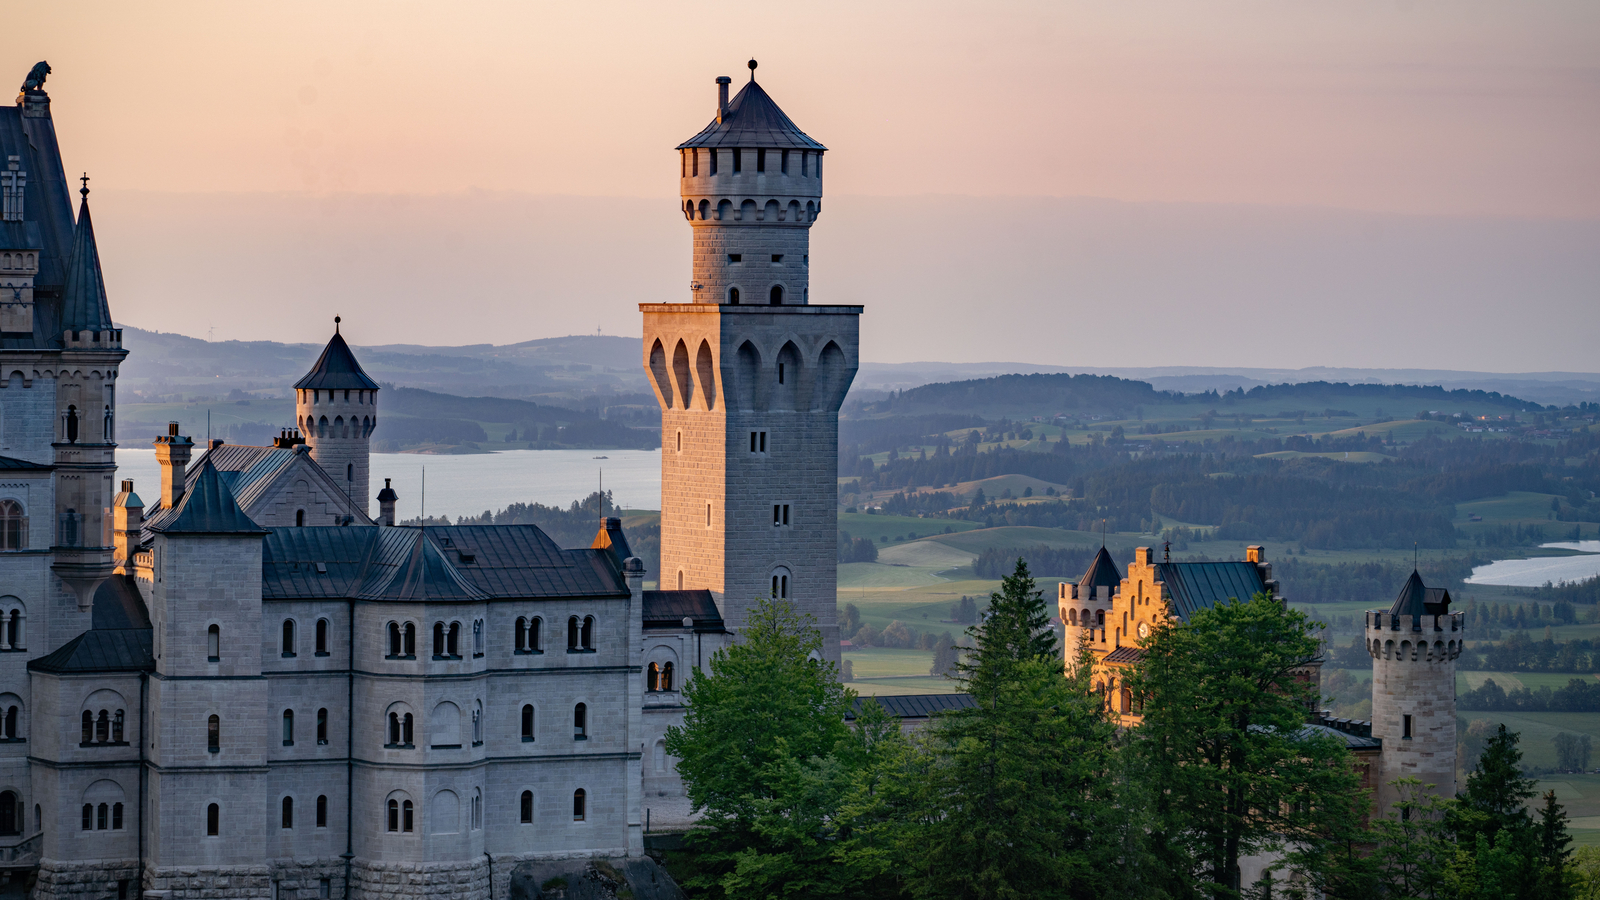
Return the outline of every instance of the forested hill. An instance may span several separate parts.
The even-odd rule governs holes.
[[[1131,416],[1136,410],[1167,406],[1238,406],[1287,405],[1320,414],[1327,409],[1360,411],[1350,415],[1370,415],[1385,407],[1390,414],[1409,415],[1421,409],[1454,412],[1463,407],[1511,412],[1543,408],[1538,404],[1495,392],[1400,384],[1350,384],[1324,381],[1259,386],[1220,393],[1214,390],[1192,394],[1156,390],[1149,383],[1105,375],[1048,373],[1006,375],[966,381],[930,384],[908,389],[883,400],[861,404],[849,412],[865,415],[971,414],[986,417],[1110,414],[1118,417]]]

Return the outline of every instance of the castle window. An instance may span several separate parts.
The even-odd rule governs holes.
[[[780,264],[785,256],[782,254],[771,254],[771,263],[776,264]]]
[[[483,744],[483,710],[481,701],[475,701],[472,716],[472,746],[480,746]]]
[[[319,828],[323,828],[327,827],[328,798],[324,795],[319,795],[316,802],[316,811],[315,826]]]
[[[110,742],[110,718],[107,710],[102,709],[99,713],[96,723],[95,733],[97,742],[102,743]]]
[[[802,176],[809,176],[809,161],[810,151],[802,151]]]
[[[730,287],[728,295],[730,305],[740,305],[740,293],[738,287]]]
[[[573,799],[573,821],[584,821],[586,816],[586,793],[584,789],[579,789],[575,791]]]
[[[676,579],[677,585],[677,590],[683,590],[685,581],[683,570],[678,570]]]
[[[88,744],[93,742],[93,713],[85,709],[82,714],[81,719],[82,724],[81,739],[81,744]]]
[[[732,148],[733,173],[737,174],[742,172],[742,148]]]
[[[774,285],[769,292],[769,305],[781,305],[783,301],[783,288],[779,285]]]
[[[709,165],[709,174],[713,176],[718,175],[718,158],[719,154],[716,149],[708,149]]]
[[[742,262],[742,254],[738,253],[731,253],[727,255],[729,264],[737,264]]]
[[[207,734],[207,746],[208,752],[215,753],[220,752],[220,719],[218,715],[213,714],[208,717]]]
[[[790,571],[785,567],[779,567],[773,570],[771,577],[771,598],[785,600],[789,599],[790,579]]]
[[[291,658],[296,656],[295,647],[295,622],[291,619],[286,619],[282,624],[281,656],[285,658]]]
[[[218,836],[220,832],[220,809],[219,805],[215,803],[210,803],[207,808],[207,836]]]
[[[779,362],[777,365],[778,382],[780,385],[785,383],[785,363]]]
[[[587,740],[587,706],[583,703],[579,703],[574,708],[574,740]]]
[[[293,798],[289,796],[284,796],[281,802],[281,829],[293,829]]]
[[[0,501],[0,551],[15,550],[27,549],[27,520],[22,506],[14,500],[6,499]]]
[[[75,443],[78,437],[78,433],[79,419],[75,405],[69,405],[66,415],[65,426],[65,432],[67,443]]]
[[[329,656],[329,620],[325,619],[318,619],[315,625],[315,654],[319,656]]]
[[[568,622],[568,652],[574,652],[581,649],[580,638],[580,628],[579,619],[575,616],[571,616]]]
[[[1096,626],[1103,628],[1105,623],[1105,611],[1103,610],[1096,610],[1095,613]]]
[[[786,149],[781,151],[780,166],[781,174],[785,175],[789,174],[789,159],[790,151]]]
[[[433,628],[433,649],[432,654],[435,660],[444,658],[446,654],[445,631],[445,626],[443,622],[436,622]]]
[[[647,692],[657,692],[657,687],[660,677],[660,668],[657,663],[652,662],[648,665],[646,675],[646,686]]]
[[[473,830],[478,830],[482,828],[482,797],[481,788],[474,788],[474,793],[471,799],[470,818],[470,828]]]
[[[1413,739],[1413,717],[1409,713],[1402,716],[1402,723],[1403,731],[1402,738],[1408,740]]]
[[[207,635],[207,640],[208,662],[218,662],[220,659],[220,627],[215,624],[208,626]]]
[[[676,452],[682,452],[683,437],[681,430],[676,432]]]
[[[401,634],[399,624],[392,621],[388,623],[389,652],[387,658],[397,658],[402,655]]]
[[[768,433],[764,431],[752,431],[750,434],[750,453],[767,453],[767,441]]]
[[[111,742],[119,744],[124,743],[124,727],[125,715],[123,710],[119,709],[114,712],[111,722]]]
[[[484,654],[484,623],[482,619],[473,621],[473,640],[474,658],[482,657]]]
[[[588,651],[594,651],[593,633],[595,620],[592,616],[584,617],[580,631],[580,643],[583,650]]]
[[[790,525],[790,518],[791,504],[773,504],[773,527],[786,527]]]
[[[404,625],[404,655],[408,658],[415,658],[416,650],[416,628],[414,623],[409,622]]]
[[[328,710],[325,708],[319,708],[317,712],[316,741],[319,746],[327,745],[329,741],[328,734]]]
[[[18,794],[12,791],[6,791],[0,794],[0,835],[7,836],[20,835],[22,831],[23,805]]]
[[[657,682],[657,691],[662,692],[670,692],[674,690],[673,681],[673,664],[670,660],[661,665]]]
[[[757,173],[764,173],[766,170],[766,154],[767,152],[765,148],[757,148]]]
[[[282,715],[282,746],[294,746],[294,714],[292,710],[286,709]]]
[[[109,816],[110,808],[108,804],[104,803],[100,803],[97,808],[96,813],[96,830],[107,830],[109,823]]]
[[[694,148],[689,151],[690,156],[691,176],[698,176],[699,164],[699,159],[698,148]]]
[[[353,463],[347,463],[347,481],[353,481]]]
[[[447,642],[446,646],[449,658],[460,659],[459,646],[459,639],[461,631],[461,624],[458,622],[451,622],[447,634]]]
[[[82,808],[81,828],[85,831],[92,830],[93,826],[94,805],[85,803]]]
[[[521,711],[521,737],[523,742],[532,742],[536,740],[535,725],[535,708],[530,704],[525,704]]]
[[[303,527],[305,523],[305,510],[300,509],[296,511],[295,518],[295,523],[296,527]]]
[[[0,725],[0,737],[7,741],[17,741],[22,739],[19,731],[20,707],[16,705],[10,705],[5,708],[3,721]]]
[[[520,802],[520,820],[521,824],[532,824],[533,820],[533,795],[531,791],[526,790],[521,793]]]

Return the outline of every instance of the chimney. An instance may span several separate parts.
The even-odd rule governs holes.
[[[628,557],[623,563],[624,580],[633,598],[638,599],[642,596],[643,584],[645,572],[642,560],[637,557]]]
[[[119,568],[126,567],[125,574],[132,574],[132,555],[138,548],[143,518],[143,502],[133,491],[134,481],[126,478],[121,484],[121,491],[114,499],[113,533],[114,561]]]
[[[380,509],[379,522],[383,525],[392,527],[395,523],[395,513],[398,496],[391,486],[391,479],[385,477],[385,486],[377,496]]]
[[[162,468],[161,503],[168,509],[174,509],[184,495],[186,470],[194,445],[190,438],[179,434],[179,422],[169,422],[167,435],[159,437],[154,441],[157,460]]]
[[[728,115],[729,87],[732,78],[728,76],[719,76],[715,79],[718,86],[718,103],[717,120],[720,125]]]

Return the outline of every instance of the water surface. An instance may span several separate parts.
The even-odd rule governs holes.
[[[1547,583],[1576,582],[1600,576],[1600,540],[1576,541],[1545,543],[1542,547],[1582,551],[1583,555],[1499,560],[1483,566],[1475,567],[1471,576],[1466,579],[1467,583],[1512,586],[1539,586]]]

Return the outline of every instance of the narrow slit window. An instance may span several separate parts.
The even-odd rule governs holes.
[[[317,712],[317,745],[327,745],[329,741],[328,732],[328,710],[325,708],[319,708]]]
[[[732,148],[733,173],[737,174],[742,172],[742,148]]]
[[[587,706],[583,703],[578,703],[574,708],[574,740],[587,740]]]
[[[1411,714],[1407,714],[1402,716],[1403,722],[1403,739],[1413,739],[1413,718]]]
[[[779,362],[777,366],[778,382],[780,385],[785,383],[785,378],[786,374],[785,367],[785,363]]]
[[[766,169],[766,158],[767,150],[764,148],[757,148],[757,173],[765,173]]]
[[[780,162],[780,168],[781,174],[785,175],[789,174],[789,159],[790,151],[786,149],[781,151]]]
[[[315,825],[319,828],[323,828],[327,827],[328,798],[324,795],[319,795],[316,802],[316,816]],[[327,896],[326,892],[322,896]]]
[[[218,804],[214,803],[208,805],[207,812],[207,836],[218,836],[220,831],[220,809]]]
[[[325,619],[320,619],[316,622],[315,631],[315,652],[319,655],[328,655],[329,651],[329,622]]]
[[[714,149],[708,150],[709,164],[709,174],[713,176],[718,175],[718,151]]]
[[[218,625],[210,625],[208,629],[207,645],[209,662],[216,662],[220,660],[220,629]]]
[[[586,793],[584,789],[579,789],[574,792],[573,807],[573,821],[584,821],[586,816]]]
[[[698,149],[696,148],[691,150],[691,176],[698,176],[699,172],[699,158]]]

